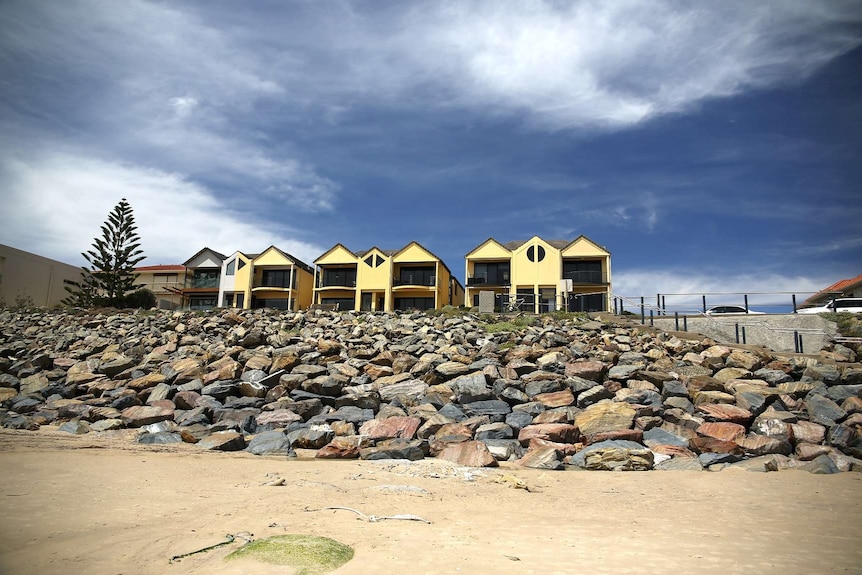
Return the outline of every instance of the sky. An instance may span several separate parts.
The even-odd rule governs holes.
[[[0,10],[0,243],[78,265],[112,208],[125,197],[133,208],[147,265],[182,263],[206,245],[223,253],[260,252],[272,244],[310,264],[338,242],[353,250],[398,249],[415,240],[443,259],[463,283],[465,254],[485,240],[573,239],[583,234],[612,253],[613,293],[630,297],[660,293],[813,292],[862,272],[862,1],[801,0],[696,2],[651,0],[457,1],[197,0],[2,0]]]

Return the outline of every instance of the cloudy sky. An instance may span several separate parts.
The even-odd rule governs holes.
[[[181,263],[205,245],[223,252],[258,252],[273,244],[309,262],[337,242],[354,249],[399,248],[415,239],[443,258],[463,282],[465,253],[489,237],[505,241],[530,238],[571,239],[583,234],[612,251],[614,292],[625,295],[711,291],[811,291],[862,272],[862,4],[858,0],[685,2],[653,0],[575,1],[277,1],[3,0],[0,17],[0,242],[78,265],[111,208],[124,196],[132,203],[148,264]]]

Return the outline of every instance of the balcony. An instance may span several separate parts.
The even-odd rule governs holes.
[[[467,278],[467,287],[484,286],[511,286],[509,274],[498,274],[494,275],[471,276]]]
[[[393,280],[393,287],[406,286],[415,286],[432,287],[436,286],[436,275],[415,274],[404,273],[400,277]]]
[[[203,288],[219,288],[219,277],[195,277],[191,279],[189,287],[192,288],[202,289]]]
[[[562,276],[563,279],[571,279],[574,284],[597,284],[599,285],[607,283],[607,278],[605,273],[601,271],[565,271]]]
[[[328,272],[317,276],[317,287],[320,288],[332,287],[347,288],[351,289],[356,287],[356,272],[348,273],[336,273]]]

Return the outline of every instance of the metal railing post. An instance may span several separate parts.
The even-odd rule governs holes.
[[[666,304],[665,296],[663,295],[662,294],[661,303],[661,315],[667,315]]]
[[[736,323],[735,326],[735,335],[736,343],[739,344],[740,342],[740,332],[739,327],[740,327],[738,323]]]
[[[702,298],[702,309],[703,313],[706,313],[707,307],[706,299],[706,295],[703,295]]]
[[[742,343],[745,344],[747,343],[746,338],[746,327],[744,326],[742,326]]]
[[[654,326],[654,310],[651,309],[650,312],[650,325],[651,327]]]
[[[750,312],[749,311],[748,295],[746,293],[744,296],[744,302],[746,313]]]
[[[675,331],[679,331],[679,315],[678,311],[675,311]]]
[[[641,302],[641,320],[642,326],[645,322],[645,313],[644,296],[641,296],[640,300]]]
[[[688,332],[687,325],[687,316],[684,316],[683,319],[684,331]]]
[[[795,314],[797,313],[797,309],[796,294],[792,294],[792,298],[793,312]]]

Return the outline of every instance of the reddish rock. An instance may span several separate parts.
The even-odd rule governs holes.
[[[761,435],[751,434],[735,441],[742,448],[747,456],[757,456],[775,454],[789,455],[792,449],[789,442]]]
[[[716,403],[706,403],[698,406],[698,411],[703,413],[708,420],[723,422],[730,422],[745,426],[751,421],[752,415],[749,411],[735,405]]]
[[[745,436],[746,430],[742,425],[726,422],[710,422],[699,425],[696,431],[700,435],[724,441],[735,441]]]
[[[795,453],[797,458],[801,461],[810,461],[815,459],[821,455],[828,454],[832,451],[831,447],[823,445],[818,445],[807,443],[801,443],[796,446]]]
[[[698,456],[691,450],[684,447],[666,444],[652,445],[651,450],[657,453],[670,456],[676,458],[685,458],[689,457],[693,458]]]
[[[542,447],[537,449],[528,451],[521,459],[517,461],[517,464],[523,467],[542,469],[549,469],[553,470],[562,469],[563,465],[561,452],[557,449],[553,447]]]
[[[175,394],[173,400],[178,409],[189,410],[196,408],[196,403],[201,396],[197,392],[191,391],[180,391]]]
[[[159,373],[151,373],[146,375],[129,381],[126,385],[127,388],[139,391],[153,387],[166,380],[165,376]]]
[[[303,421],[302,417],[296,413],[288,409],[278,409],[276,410],[261,413],[256,416],[256,423],[260,426],[271,426],[274,428],[287,428],[291,423]]]
[[[354,459],[359,458],[360,450],[364,448],[369,447],[371,443],[369,439],[361,436],[335,436],[331,442],[318,450],[315,456],[317,458],[340,459]]]
[[[534,400],[542,403],[545,407],[550,409],[558,407],[562,407],[570,405],[574,403],[575,397],[569,388],[556,392],[552,392],[539,394],[535,396]]]
[[[134,406],[127,408],[121,412],[121,417],[128,427],[139,427],[167,420],[173,420],[174,414],[174,410],[169,408],[154,405],[152,406]]]
[[[588,445],[608,440],[627,440],[639,443],[643,443],[643,431],[640,429],[626,429],[599,433],[585,437],[585,444]]]
[[[605,363],[598,361],[578,361],[571,363],[567,363],[565,367],[565,376],[572,376],[594,381],[600,381],[607,371],[609,367]]]
[[[570,419],[568,411],[564,409],[552,409],[541,412],[533,419],[532,424],[546,424],[569,423]]]
[[[580,437],[580,433],[577,426],[569,424],[564,424],[560,423],[554,424],[543,424],[529,425],[520,430],[518,437],[518,441],[523,445],[527,445],[532,437],[557,443],[574,443],[578,441]]]
[[[212,434],[200,440],[196,445],[202,449],[220,451],[239,451],[245,449],[246,443],[242,434],[234,431],[220,431]]]
[[[464,441],[466,442],[453,443],[446,446],[436,457],[442,459],[456,463],[460,465],[474,467],[495,467],[499,465],[496,460],[490,452],[485,444],[479,441]]]
[[[431,454],[436,456],[451,444],[466,442],[473,439],[474,430],[460,423],[454,422],[442,425],[434,435],[429,447]]]
[[[743,448],[736,443],[731,441],[724,441],[710,437],[697,437],[689,441],[690,448],[699,453],[727,453],[737,455],[743,455]]]
[[[375,380],[381,377],[390,376],[394,373],[391,367],[378,365],[370,363],[365,365],[363,369],[373,380]]]
[[[800,422],[790,424],[793,438],[795,442],[800,443],[820,444],[826,439],[826,427],[816,423],[805,421],[798,421]]]
[[[554,448],[560,453],[567,456],[575,454],[579,449],[583,447],[583,444],[574,444],[560,443],[546,440],[534,437],[529,440],[529,442],[527,446],[528,450],[536,450],[541,448],[550,447]]]
[[[375,419],[365,422],[360,429],[360,434],[365,435],[374,440],[390,439],[397,438],[410,439],[414,437],[417,430],[421,424],[421,420],[417,417],[391,417],[384,419]]]

